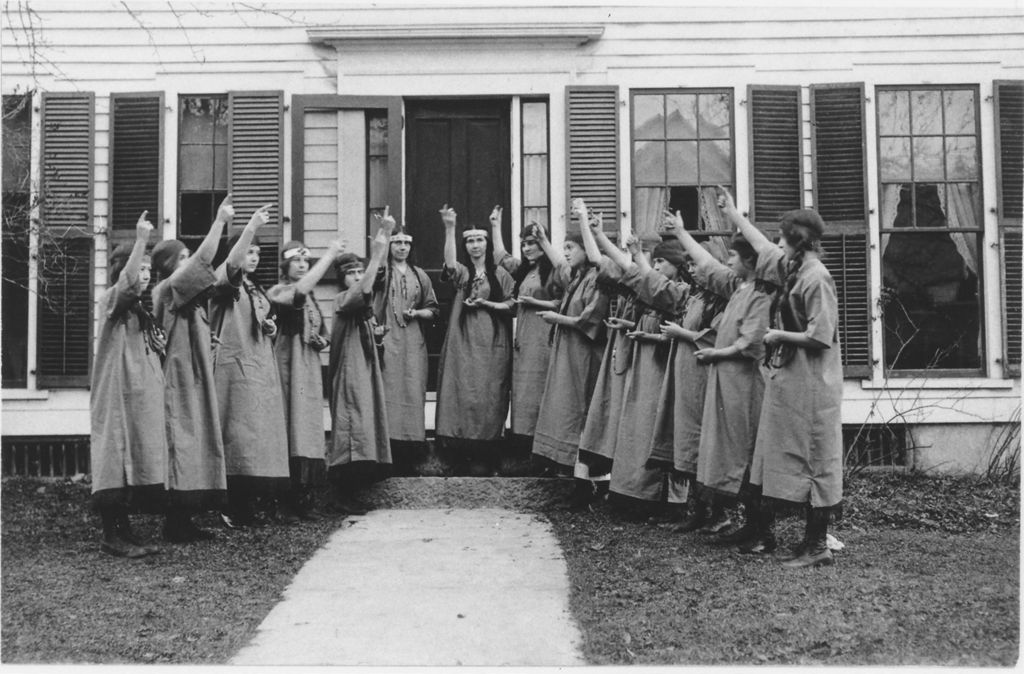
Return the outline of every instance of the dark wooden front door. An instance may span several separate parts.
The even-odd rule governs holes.
[[[436,390],[437,365],[447,326],[453,293],[450,287],[441,284],[439,279],[443,261],[444,228],[438,210],[446,203],[458,213],[458,233],[471,226],[490,229],[488,217],[495,204],[504,207],[502,229],[506,245],[510,245],[510,176],[509,99],[420,101],[406,101],[407,140],[406,181],[406,225],[414,239],[413,248],[416,264],[424,268],[433,283],[441,308],[441,315],[428,334],[429,371],[428,390]],[[461,249],[461,235],[456,243]]]

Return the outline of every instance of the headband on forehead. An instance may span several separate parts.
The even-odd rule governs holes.
[[[390,236],[389,241],[392,243],[397,242],[401,242],[412,243],[413,237],[410,235],[403,233],[397,233]]]
[[[465,239],[472,237],[479,236],[486,238],[488,234],[486,230],[477,228],[464,230],[462,234],[462,238]]]
[[[310,253],[309,249],[304,247],[299,247],[286,250],[282,253],[283,260],[289,260],[294,257],[299,256],[304,256],[308,257]]]

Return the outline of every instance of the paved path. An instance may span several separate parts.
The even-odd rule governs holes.
[[[283,600],[267,615],[253,640],[235,656],[231,664],[334,665],[545,665],[549,666],[585,664],[579,652],[581,637],[568,609],[568,579],[564,559],[548,524],[533,516],[500,509],[380,510],[350,520],[304,565],[285,592]]]

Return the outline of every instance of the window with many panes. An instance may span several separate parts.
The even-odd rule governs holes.
[[[373,215],[383,215],[384,209],[387,205],[388,185],[388,118],[386,110],[372,110],[366,112],[367,135],[367,169],[368,188],[367,192],[368,224],[372,225],[374,221]],[[375,228],[371,226],[368,231],[371,235],[375,233]]]
[[[228,140],[229,108],[227,95],[180,96],[179,103],[179,160],[178,164],[179,238],[194,250],[208,231],[215,216],[217,208],[228,192]]]
[[[632,93],[632,132],[633,230],[641,238],[654,238],[665,209],[680,210],[688,229],[724,233],[729,230],[716,205],[715,185],[721,185],[731,190],[734,184],[734,140],[733,95],[731,89],[678,90],[639,90]]]
[[[521,105],[522,207],[522,222],[524,224],[537,223],[549,229],[549,167],[548,104],[546,100],[522,100]]]
[[[2,272],[2,378],[3,388],[23,388],[27,386],[28,295],[30,201],[30,159],[32,99],[30,94],[2,96],[3,119],[2,130],[3,157],[2,174]]]
[[[983,349],[980,254],[983,222],[979,142],[978,88],[974,86],[937,87],[937,86],[879,88],[877,96],[882,280],[885,367],[891,371],[947,370],[976,372],[982,367]]]

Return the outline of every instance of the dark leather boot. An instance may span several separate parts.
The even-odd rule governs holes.
[[[761,555],[773,552],[777,547],[777,542],[774,532],[775,513],[763,503],[759,503],[756,518],[756,530],[754,536],[740,545],[738,549],[740,553]]]
[[[587,510],[595,499],[596,495],[596,489],[594,484],[591,480],[582,478],[574,478],[574,489],[568,500],[567,509],[571,512],[581,512]]]
[[[832,565],[834,560],[831,550],[827,547],[827,531],[829,514],[827,510],[812,509],[808,516],[808,534],[805,547],[801,554],[789,560],[781,562],[784,568],[794,569]]]

